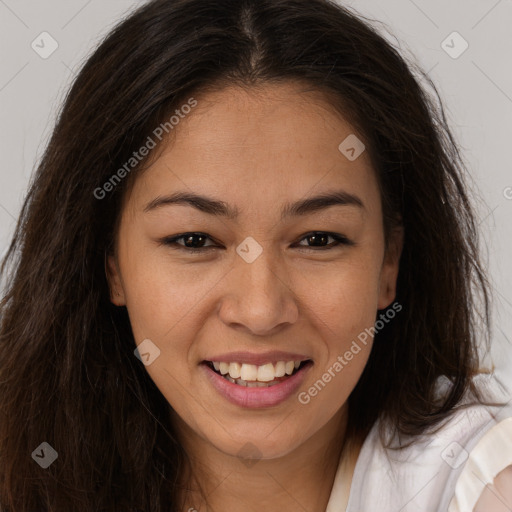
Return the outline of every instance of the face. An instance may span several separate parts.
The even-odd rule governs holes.
[[[136,179],[122,209],[115,255],[109,258],[109,278],[113,303],[127,307],[133,332],[149,374],[171,406],[176,427],[227,454],[236,455],[249,442],[257,447],[262,458],[275,458],[292,451],[311,438],[342,411],[367,362],[372,342],[371,336],[354,348],[359,335],[375,324],[377,312],[393,302],[402,235],[394,235],[386,252],[379,189],[367,153],[342,152],[337,147],[355,131],[317,94],[302,92],[297,84],[281,84],[248,91],[233,87],[199,97],[193,111],[181,120],[158,158]]]

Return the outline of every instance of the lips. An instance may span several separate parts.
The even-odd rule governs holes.
[[[294,367],[291,374],[279,377],[275,377],[271,380],[261,381],[257,379],[245,381],[243,378],[234,379],[227,373],[223,376],[219,370],[214,370],[213,361],[203,361],[200,367],[208,380],[220,395],[235,405],[246,408],[259,408],[275,406],[287,400],[303,382],[309,370],[314,364],[312,360],[305,359],[299,363],[297,368]],[[263,366],[270,363],[265,363]]]

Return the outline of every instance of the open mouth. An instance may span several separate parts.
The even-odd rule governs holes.
[[[280,361],[274,364],[270,363],[260,366],[235,363],[223,363],[208,361],[202,361],[209,369],[230,382],[237,385],[247,387],[270,387],[278,384],[286,380],[299,372],[305,367],[313,364],[313,361],[308,359],[303,361]]]

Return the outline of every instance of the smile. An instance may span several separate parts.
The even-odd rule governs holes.
[[[207,379],[216,391],[228,401],[235,405],[246,408],[259,408],[275,406],[286,400],[301,386],[309,369],[314,365],[313,361],[308,359],[303,361],[280,361],[258,365],[234,362],[204,361],[199,365],[203,370]]]
[[[267,363],[259,366],[252,364],[233,362],[229,363],[223,362],[208,361],[207,364],[218,374],[222,376],[230,382],[241,386],[252,387],[269,387],[278,384],[299,371],[301,367],[308,363],[308,361],[292,361],[279,361],[275,363]]]

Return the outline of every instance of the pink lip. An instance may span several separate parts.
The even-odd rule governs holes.
[[[302,354],[292,353],[280,351],[271,351],[259,354],[250,353],[250,352],[239,351],[237,352],[233,352],[216,355],[211,357],[205,358],[206,361],[225,362],[229,363],[234,362],[250,364],[253,364],[258,366],[269,363],[275,363],[279,361],[304,361],[310,359],[309,357]]]
[[[232,404],[247,408],[261,408],[275,406],[289,398],[303,382],[312,364],[307,364],[293,375],[276,385],[269,387],[246,387],[231,383],[211,369],[207,364],[203,363],[200,367],[215,389]]]

